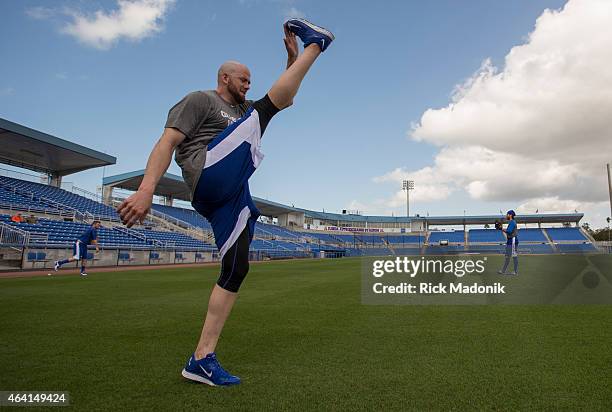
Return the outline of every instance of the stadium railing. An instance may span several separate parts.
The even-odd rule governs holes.
[[[15,246],[22,247],[28,244],[30,236],[30,232],[25,231],[14,227],[3,222],[0,222],[0,245],[7,246]]]

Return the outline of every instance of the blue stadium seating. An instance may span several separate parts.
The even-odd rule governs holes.
[[[4,176],[0,176],[0,201],[6,203],[17,205],[29,206],[27,210],[52,211],[57,211],[58,207],[53,201],[77,210],[82,213],[87,212],[97,217],[102,217],[110,219],[119,220],[116,211],[112,208],[101,203],[56,187],[12,178]]]
[[[15,192],[14,192],[7,188],[0,186],[0,207],[8,209],[20,210],[43,213],[48,212],[54,214],[59,214],[59,209],[49,203],[42,202],[38,199]]]
[[[573,228],[547,228],[546,230],[550,238],[554,241],[585,241],[587,240],[579,228]]]
[[[31,262],[43,262],[47,260],[45,252],[28,252],[27,255],[27,260]]]
[[[282,227],[258,222],[255,227],[255,235],[262,236],[271,236],[279,238],[294,239],[298,239],[301,237],[298,233]]]
[[[148,240],[154,239],[170,243],[172,247],[190,249],[210,249],[215,248],[211,245],[180,233],[170,232],[162,232],[140,229],[133,230],[145,235],[147,240],[134,236],[124,231],[120,231],[105,227],[99,229],[99,242],[101,246],[108,247],[118,247],[122,246],[139,247],[149,247],[153,246],[153,242]],[[36,224],[20,223],[10,222],[10,215],[0,215],[0,221],[23,230],[43,236],[43,237],[38,236],[32,239],[32,243],[46,244],[51,245],[62,245],[71,244],[86,230],[89,225],[84,223],[68,222],[40,218]]]
[[[385,238],[389,243],[394,245],[397,244],[423,244],[425,239],[422,235],[389,235]]]
[[[319,233],[310,231],[308,232],[304,232],[304,236],[312,238],[328,243],[340,243],[339,239],[336,238],[330,234],[325,232]]]
[[[519,227],[518,234],[518,238],[520,242],[546,242],[548,241],[545,236],[541,229],[536,228],[532,228],[520,229]]]
[[[468,233],[468,241],[471,243],[485,243],[500,242],[505,241],[505,236],[501,230],[489,229],[470,229]]]
[[[212,227],[208,221],[194,210],[177,207],[155,204],[151,207],[157,211],[199,228],[209,231],[212,231]],[[279,226],[257,222],[255,229],[255,236],[267,238],[293,239],[297,241],[303,236],[301,234]]]
[[[167,247],[187,248],[198,249],[213,249],[214,247],[210,244],[193,238],[181,233],[156,231],[145,229],[131,229],[143,235],[148,239],[154,239],[160,242]]]
[[[335,233],[311,231],[295,231],[275,225],[258,222],[251,248],[252,252],[262,252],[270,258],[289,257],[304,257],[323,250],[355,256],[386,256],[396,254],[418,254],[423,250],[425,254],[488,253],[503,253],[505,238],[501,232],[493,229],[471,229],[468,233],[469,244],[465,247],[463,230],[451,231],[431,231],[429,238],[429,247],[418,248],[424,243],[424,236],[416,234],[387,234],[356,232]],[[77,211],[105,219],[118,220],[118,216],[113,208],[79,195],[52,186],[0,176],[0,208],[61,215]],[[99,242],[105,248],[148,248],[165,247],[187,250],[216,250],[216,246],[180,233],[141,229],[123,230],[106,226],[99,230]],[[597,253],[597,248],[591,244],[579,228],[572,227],[541,229],[533,228],[519,229],[520,253]],[[88,224],[46,219],[39,219],[36,224],[12,223],[8,215],[0,215],[1,221],[32,233],[31,245],[70,245],[86,228]],[[154,204],[153,209],[185,223],[209,231],[213,230],[208,221],[193,210]],[[119,260],[131,260],[129,252],[121,251]],[[439,247],[439,240],[448,240],[452,245]],[[27,258],[35,260],[41,256],[28,254]],[[182,260],[182,254],[176,253],[175,260]],[[556,244],[550,245],[546,234]],[[199,259],[203,259],[201,252]]]
[[[447,240],[452,243],[464,243],[464,231],[431,231],[429,238],[429,244],[437,243],[441,240]]]
[[[187,223],[193,226],[201,228],[208,231],[212,231],[212,228],[210,224],[205,218],[198,214],[195,210],[163,205],[157,204],[153,204],[152,209],[170,216]]]

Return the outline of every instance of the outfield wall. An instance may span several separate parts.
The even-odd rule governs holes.
[[[209,251],[203,251],[199,252],[191,251],[157,250],[137,250],[107,249],[95,254],[93,249],[88,251],[91,258],[86,260],[86,267],[128,266],[137,265],[157,265],[203,263],[217,261],[216,253]],[[21,267],[23,269],[41,269],[45,268],[52,269],[55,261],[69,258],[73,254],[71,248],[62,248],[26,247],[23,252]],[[64,265],[63,267],[79,267],[78,261]]]
[[[94,249],[89,249],[88,254],[90,258],[86,260],[86,267],[140,266],[147,265],[173,265],[214,262],[219,262],[218,252],[214,251],[189,251],[158,249],[101,249],[99,253],[94,253]],[[73,255],[72,248],[25,247],[20,260],[11,265],[0,266],[0,270],[19,269],[27,270],[38,269],[53,269],[55,261],[69,258]],[[250,251],[249,260],[254,261],[322,257],[317,253],[306,251],[259,250],[257,251]],[[62,268],[76,268],[80,266],[76,261],[65,265]],[[332,254],[323,257],[339,257]]]

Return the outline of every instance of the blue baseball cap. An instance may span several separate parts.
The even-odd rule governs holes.
[[[515,211],[514,210],[510,210],[505,214],[510,215],[513,217],[517,216],[516,215]]]

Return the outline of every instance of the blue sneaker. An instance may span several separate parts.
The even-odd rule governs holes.
[[[188,379],[198,382],[207,384],[211,386],[226,386],[240,384],[240,378],[232,375],[222,368],[217,359],[214,352],[199,360],[195,360],[195,354],[191,356],[182,372],[182,376]]]
[[[330,45],[335,38],[331,32],[319,26],[313,24],[304,19],[292,18],[285,23],[286,28],[299,37],[303,42],[305,47],[313,43],[318,44],[322,52]]]

